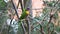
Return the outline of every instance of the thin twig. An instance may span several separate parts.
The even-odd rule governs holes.
[[[50,28],[49,25],[53,17],[53,15],[57,12],[58,9],[56,9],[56,11],[54,13],[53,10],[51,9],[52,12],[50,12],[50,19],[47,25],[48,26],[48,34],[49,34],[49,29]],[[56,7],[55,7],[56,8]],[[52,12],[53,12],[53,13]]]
[[[19,4],[19,0],[18,3],[17,8],[18,10]]]
[[[19,20],[19,18],[17,11],[17,7],[16,9],[14,2],[13,4],[13,0],[11,0],[13,7],[18,18]]]
[[[29,28],[29,33],[27,34],[31,34],[31,27],[29,18],[27,17]]]
[[[25,34],[26,34],[26,30],[23,23],[22,22],[22,26],[24,30]]]
[[[19,2],[21,6],[22,11],[22,13],[24,8],[23,1],[21,0],[19,0]]]

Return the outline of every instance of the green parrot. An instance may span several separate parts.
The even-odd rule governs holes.
[[[20,20],[25,19],[29,14],[29,8],[25,9],[24,9],[20,17]]]
[[[29,8],[25,9],[23,9],[23,10],[18,22],[19,24],[19,29],[18,27],[19,33],[23,33],[24,34],[23,31],[24,33],[24,29],[22,25],[23,21],[22,23],[23,19],[25,19],[29,14]],[[25,21],[24,21],[26,25],[28,24],[26,19]],[[27,26],[24,25],[24,26],[26,29],[27,30],[28,29]]]

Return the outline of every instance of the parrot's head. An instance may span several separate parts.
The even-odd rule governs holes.
[[[26,14],[29,15],[30,14],[29,10],[31,9],[27,8],[26,10]]]

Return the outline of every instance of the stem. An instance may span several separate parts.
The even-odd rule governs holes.
[[[13,0],[11,0],[13,7],[18,18],[19,20],[19,16],[18,15],[17,10],[13,2]]]
[[[23,11],[23,1],[21,0],[18,1],[20,2],[22,11]]]

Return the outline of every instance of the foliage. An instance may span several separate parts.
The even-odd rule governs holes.
[[[43,9],[43,15],[40,17],[30,18],[30,23],[30,25],[32,25],[31,29],[32,27],[31,34],[41,34],[42,32],[43,31],[45,34],[49,34],[46,32],[48,32],[48,28],[50,33],[51,31],[51,34],[56,34],[56,32],[54,31],[60,32],[60,26],[55,26],[54,23],[48,21],[50,21],[50,14],[49,14],[51,10],[51,6],[52,7],[56,7],[59,8],[56,10],[60,11],[58,9],[60,9],[60,3],[57,3],[56,6],[53,5],[57,2],[51,1],[53,2],[50,2],[46,1],[47,7]],[[6,10],[4,13],[0,10],[2,12],[0,16],[0,31],[2,28],[3,23],[8,19],[6,18],[8,18],[6,14],[7,14]],[[25,27],[27,23],[29,23],[29,22],[26,22],[23,20],[24,21],[20,21],[18,25],[19,25],[18,28],[19,26],[18,31],[17,33],[20,34],[25,34],[22,32],[24,32],[21,22],[25,24],[24,25]],[[4,0],[0,0],[0,6],[1,6],[0,9],[6,7],[6,3],[4,2],[2,1]],[[9,26],[8,28],[7,26],[8,29],[3,29],[3,30],[2,34],[6,34],[4,33],[8,34]],[[55,12],[53,16],[55,16],[53,18],[57,19],[58,17],[58,12],[57,12],[56,13]],[[10,34],[14,34],[13,30],[12,32],[11,30]],[[42,29],[42,30],[41,32],[41,27]],[[26,0],[25,3],[26,5]],[[50,8],[46,8],[49,7],[50,7]],[[10,4],[9,6],[11,6]],[[11,27],[10,29],[12,29]],[[3,4],[1,4],[1,3],[2,3]],[[8,2],[8,4],[9,4],[9,3]],[[53,10],[53,9],[52,8],[52,10]],[[55,10],[55,9],[54,8],[54,10]],[[5,15],[6,15],[6,16],[5,17]],[[45,18],[44,19],[44,17],[45,17]],[[27,24],[27,26],[28,26],[28,25]],[[49,28],[48,27],[49,25]]]
[[[5,7],[8,5],[2,0],[0,0],[0,10],[5,8],[6,9]]]

